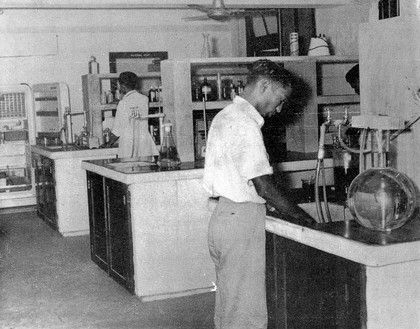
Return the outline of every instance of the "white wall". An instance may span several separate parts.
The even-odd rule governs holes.
[[[7,84],[27,83],[64,82],[70,86],[72,112],[78,112],[83,110],[82,103],[81,76],[88,72],[88,62],[91,55],[95,55],[100,65],[100,71],[104,73],[109,71],[108,52],[127,51],[167,51],[170,58],[199,57],[202,45],[202,32],[209,32],[216,45],[217,57],[245,56],[245,35],[243,22],[233,21],[229,23],[221,23],[214,21],[183,21],[183,17],[200,15],[198,11],[177,9],[171,10],[46,10],[5,10],[0,17],[0,85]],[[317,33],[326,34],[338,55],[358,54],[357,37],[358,24],[367,20],[370,4],[347,6],[316,10]],[[80,116],[74,117],[75,123],[74,128],[75,132],[80,131],[82,124]]]
[[[200,57],[203,32],[209,32],[215,45],[216,55],[226,57],[240,55],[242,51],[238,41],[238,35],[241,31],[236,24],[211,21],[185,22],[182,17],[199,15],[198,11],[178,10],[165,10],[6,10],[0,17],[0,85],[26,83],[30,84],[50,82],[66,82],[70,88],[72,112],[83,111],[81,76],[88,73],[88,62],[91,55],[95,55],[100,64],[100,73],[109,72],[109,52],[130,51],[167,51],[169,58]],[[81,130],[81,117],[75,117],[75,133]]]
[[[369,12],[371,8],[371,3],[367,0],[363,5],[361,1],[357,4],[356,4],[325,9],[316,9],[316,28],[318,34],[325,34],[328,40],[334,55],[359,55],[359,49],[358,44],[359,42],[358,34],[359,28],[359,24],[369,21]]]

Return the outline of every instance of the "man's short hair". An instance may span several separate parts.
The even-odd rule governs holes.
[[[270,60],[266,59],[262,59],[255,62],[250,66],[249,71],[247,77],[247,84],[251,85],[255,83],[259,79],[263,77],[279,83],[284,87],[292,87],[293,77],[292,73],[285,69],[280,65]]]
[[[137,88],[138,80],[138,78],[136,74],[132,72],[126,71],[127,72],[122,72],[119,76],[118,80],[120,84],[124,85],[133,90]]]
[[[347,73],[345,77],[345,78],[348,83],[352,82],[356,82],[359,81],[359,64],[353,66]]]

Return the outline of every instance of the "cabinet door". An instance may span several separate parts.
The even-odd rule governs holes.
[[[109,273],[115,280],[126,287],[130,292],[134,293],[134,281],[133,276],[134,272],[133,265],[132,239],[130,214],[129,193],[126,185],[110,179],[105,179],[107,199],[107,206],[109,230],[108,231]]]
[[[44,217],[44,206],[45,202],[44,197],[44,178],[42,162],[41,156],[34,154],[33,157],[33,162],[35,178],[36,193],[37,209],[37,213],[38,217],[43,219]]]
[[[364,327],[364,312],[365,308],[364,299],[364,266],[278,236],[268,232],[267,237],[267,301],[269,316],[269,329],[298,328],[302,329],[327,328],[354,329]]]
[[[56,204],[55,181],[55,174],[54,161],[48,158],[44,157],[43,158],[44,185],[44,199],[45,203],[44,220],[51,226],[57,230],[57,219]]]
[[[107,233],[107,224],[105,212],[104,184],[104,180],[102,176],[91,172],[87,172],[88,190],[89,219],[90,231],[91,259],[100,267],[106,271],[108,271]]]
[[[55,180],[54,161],[48,158],[43,156],[39,156],[37,160],[34,161],[35,165],[36,192],[37,198],[37,215],[45,221],[49,225],[55,229],[57,229],[56,195],[55,194]]]

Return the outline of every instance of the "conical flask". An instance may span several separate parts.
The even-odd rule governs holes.
[[[172,133],[172,124],[169,120],[168,122],[163,124],[163,129],[164,133],[158,159],[158,164],[161,168],[172,169],[178,169],[181,163],[177,150]]]

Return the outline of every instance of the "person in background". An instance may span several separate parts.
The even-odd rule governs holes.
[[[203,187],[212,197],[218,198],[218,203],[210,219],[208,235],[209,250],[216,269],[216,299],[214,319],[216,329],[228,328],[247,329],[261,329],[267,327],[267,315],[265,277],[265,232],[266,202],[282,214],[283,218],[300,223],[315,221],[311,217],[287,197],[286,189],[278,189],[272,179],[273,170],[269,162],[261,131],[265,117],[281,110],[282,105],[292,92],[292,74],[270,60],[260,60],[253,63],[247,78],[247,83],[241,96],[236,96],[233,101],[215,116],[209,131],[205,161]]]
[[[118,158],[139,158],[144,161],[153,161],[155,156],[159,154],[155,143],[148,129],[148,120],[140,118],[148,115],[148,97],[141,94],[136,90],[138,79],[137,75],[132,72],[122,72],[119,76],[118,81],[123,98],[118,104],[114,124],[111,130],[109,145],[114,144],[118,139]]]
[[[347,72],[347,73],[345,77],[346,80],[354,90],[356,94],[360,95],[360,89],[359,68],[359,64],[358,64],[354,66]],[[349,141],[349,146],[355,148],[359,147],[360,129],[352,128],[353,127],[348,127],[345,132],[345,134]]]
[[[357,64],[350,69],[345,76],[346,80],[355,91],[359,96],[360,94],[360,89],[359,70],[359,64]]]

